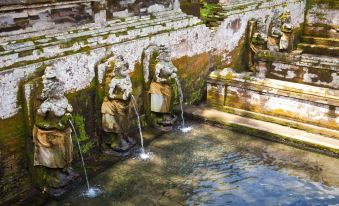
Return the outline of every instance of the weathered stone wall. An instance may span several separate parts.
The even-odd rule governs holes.
[[[261,78],[269,78],[293,82],[298,83],[302,83],[316,86],[333,88],[334,89],[339,89],[339,60],[334,57],[319,56],[306,54],[302,54],[284,53],[265,51],[260,51],[256,56],[258,62],[256,68],[257,76]]]
[[[307,35],[323,37],[328,37],[339,38],[338,30],[339,20],[339,15],[338,11],[339,7],[338,1],[334,0],[327,0],[323,1],[319,0],[307,0],[306,14],[305,25],[305,29],[304,33]]]
[[[208,105],[227,106],[253,111],[259,113],[282,117],[330,128],[338,129],[339,121],[339,94],[338,90],[311,86],[295,83],[270,79],[260,79],[246,74],[238,75],[227,70],[220,72],[213,72],[210,76],[209,83],[207,88],[208,92]]]
[[[95,125],[100,118],[96,115],[99,106],[95,104],[95,98],[101,94],[96,94],[96,65],[108,55],[123,55],[129,64],[133,83],[137,84],[142,81],[141,70],[141,61],[143,50],[151,44],[163,44],[171,48],[173,61],[178,68],[185,95],[185,101],[189,103],[198,102],[203,98],[205,89],[205,80],[210,69],[216,68],[220,69],[227,65],[235,65],[240,59],[245,46],[244,39],[248,20],[252,18],[267,18],[288,9],[291,11],[293,26],[298,27],[303,23],[304,1],[300,0],[292,0],[286,1],[279,0],[275,1],[261,1],[254,5],[239,7],[225,11],[225,19],[216,30],[212,30],[206,26],[196,17],[188,16],[180,11],[168,11],[158,12],[141,17],[133,16],[108,21],[105,25],[89,24],[76,28],[66,28],[62,31],[49,30],[25,35],[9,36],[0,40],[0,143],[1,153],[0,160],[2,164],[1,173],[0,193],[5,195],[1,196],[0,202],[19,196],[17,191],[26,191],[30,186],[29,176],[27,172],[27,151],[25,147],[25,142],[31,143],[30,131],[25,129],[25,116],[23,111],[27,108],[24,99],[29,99],[30,90],[22,92],[21,89],[33,75],[38,75],[46,65],[51,65],[56,67],[63,80],[71,102],[76,108],[76,115],[85,119],[86,135],[96,141]],[[94,104],[95,110],[93,115],[89,115],[93,109],[92,104]],[[140,86],[135,86],[140,92],[144,92]],[[14,170],[5,168],[15,168]]]

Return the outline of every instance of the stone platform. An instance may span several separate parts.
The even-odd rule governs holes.
[[[273,116],[310,124],[333,129],[339,129],[339,91],[335,89],[311,86],[303,84],[289,82],[266,78],[259,78],[255,77],[250,73],[244,73],[240,74],[234,73],[230,68],[213,72],[209,76],[207,88],[207,104],[213,106],[227,106]]]
[[[327,136],[311,133],[306,131],[285,126],[273,123],[250,118],[219,111],[205,105],[199,106],[186,106],[184,109],[186,116],[195,118],[218,124],[229,127],[237,131],[245,133],[270,140],[284,143],[290,145],[314,151],[325,153],[330,155],[339,156],[339,139],[327,137]],[[338,137],[339,133],[338,131],[332,130],[333,134]]]

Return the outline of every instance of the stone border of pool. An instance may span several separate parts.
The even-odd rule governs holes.
[[[332,156],[339,157],[339,139],[332,138],[298,129],[293,128],[281,125],[275,123],[262,121],[260,120],[223,112],[204,105],[196,106],[189,105],[184,108],[186,117],[206,121],[231,128],[233,130],[269,140],[286,144],[300,148],[329,155]],[[337,137],[339,132],[334,130],[330,131]]]

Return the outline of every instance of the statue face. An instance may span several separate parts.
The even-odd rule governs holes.
[[[171,57],[169,52],[167,51],[162,51],[164,52],[160,53],[158,58],[160,58],[158,59],[166,62],[170,62],[171,61]]]

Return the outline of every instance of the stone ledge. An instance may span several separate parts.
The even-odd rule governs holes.
[[[47,7],[59,6],[73,4],[84,3],[99,2],[103,0],[74,0],[72,1],[54,2],[52,1],[48,3],[41,3],[22,5],[24,4],[14,5],[10,5],[6,6],[4,5],[0,7],[0,12],[6,12],[16,10],[29,9],[33,9]]]
[[[215,71],[211,73],[207,82],[207,101],[208,105],[227,106],[235,108],[242,109],[258,113],[292,120],[304,123],[311,124],[332,129],[339,129],[339,90],[325,88],[271,79],[263,79],[252,77],[250,73],[245,73],[239,74],[235,73],[230,69],[225,69],[221,71]]]
[[[316,134],[306,132],[301,130],[295,129],[280,125],[272,123],[248,118],[230,114],[206,107],[207,106],[186,106],[184,109],[187,116],[214,123],[229,127],[238,131],[252,135],[262,138],[298,147],[300,148],[323,153],[334,156],[339,157],[339,140],[331,138]]]
[[[130,27],[127,24],[123,23],[121,30],[114,30],[114,24],[109,27],[113,27],[107,31],[101,32],[94,32],[86,31],[89,35],[83,32],[73,34],[69,33],[64,36],[61,32],[60,36],[54,36],[55,41],[40,44],[39,42],[37,46],[28,45],[24,45],[16,51],[4,51],[0,57],[0,62],[1,70],[5,70],[22,66],[22,64],[30,64],[72,54],[91,50],[97,48],[120,43],[137,39],[146,38],[151,35],[155,35],[163,33],[167,33],[200,25],[202,23],[197,18],[187,15],[179,16],[175,15],[179,12],[172,12],[172,15],[169,15],[168,19],[155,20],[151,18],[147,20],[141,21],[134,20],[140,25],[144,25],[144,27],[137,28],[136,26]]]
[[[263,121],[281,125],[296,129],[302,130],[310,133],[322,135],[327,137],[339,139],[339,132],[336,130],[326,128],[313,125],[295,121],[278,117],[273,116],[259,113],[245,110],[236,108],[228,107],[229,106],[210,105],[214,108],[220,111],[244,117]]]
[[[270,93],[275,95],[279,95],[304,100],[311,101],[322,104],[329,104],[335,106],[339,106],[339,90],[332,89],[312,86],[272,79],[263,79],[250,76],[242,78],[234,77],[229,78],[220,74],[220,71],[215,71],[210,74],[208,82],[215,83],[223,84],[236,87],[244,88],[248,90]]]

